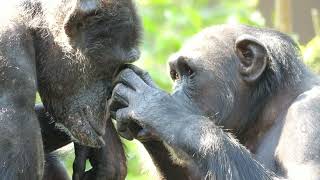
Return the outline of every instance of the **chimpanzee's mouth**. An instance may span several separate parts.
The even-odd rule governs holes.
[[[129,68],[127,67],[131,64],[130,63],[131,62],[126,63],[118,67],[114,72],[112,76],[112,82],[115,83],[113,82],[119,73],[123,70],[127,68]],[[110,98],[111,97],[111,93],[110,96],[107,98]]]
[[[91,125],[92,129],[96,132],[98,136],[103,136],[105,133],[105,129],[101,127],[105,127],[100,125],[95,121],[90,119],[88,120],[90,127]]]
[[[119,64],[120,66],[126,63],[132,63],[138,60],[139,59],[141,54],[139,49],[137,48],[132,48],[128,50],[122,50],[123,52],[118,54],[122,54],[118,57],[117,56],[117,60],[114,60],[120,63]]]
[[[93,147],[101,147],[105,145],[105,141],[103,140],[103,136],[99,134],[98,133],[92,126],[88,127],[83,131],[80,130],[80,133],[79,130],[80,129],[75,130],[71,129],[71,134],[75,141],[83,145]]]
[[[137,61],[140,57],[141,54],[139,50],[135,48],[133,48],[127,55],[126,61],[127,63],[131,63]]]

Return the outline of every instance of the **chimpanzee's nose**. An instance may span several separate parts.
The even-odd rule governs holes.
[[[179,56],[176,58],[172,58],[169,62],[170,69],[170,73],[173,79],[177,79],[182,77],[184,76],[188,76],[192,75],[194,71],[192,69],[188,63],[187,58],[183,56]]]

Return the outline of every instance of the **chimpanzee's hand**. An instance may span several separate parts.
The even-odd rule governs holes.
[[[121,142],[110,119],[108,119],[105,134],[103,137],[106,143],[105,147],[98,148],[94,148],[83,146],[75,143],[75,160],[73,166],[73,174],[72,179],[75,180],[124,180],[126,176],[127,172],[126,165],[126,158],[122,146]],[[85,172],[86,160],[88,159],[92,167],[89,171]]]
[[[109,102],[110,110],[112,115],[123,128],[128,127],[132,122],[136,123],[143,128],[155,133],[155,134],[159,135],[159,132],[164,132],[168,129],[174,129],[169,127],[174,124],[177,125],[177,123],[173,122],[177,116],[177,118],[188,114],[186,108],[180,105],[172,96],[165,92],[157,88],[153,85],[150,85],[143,79],[132,69],[126,69],[119,73],[115,82],[117,83],[113,91],[112,96]]]
[[[150,141],[159,140],[153,132],[147,129],[142,127],[136,123],[132,121],[128,123],[126,122],[120,122],[118,121],[116,125],[117,125],[117,129],[120,135],[124,138],[128,140],[137,139],[141,142],[146,142]],[[134,71],[145,83],[151,87],[157,88],[156,84],[153,82],[149,74],[145,71],[134,65],[130,64],[127,64],[121,68],[123,69],[128,68]],[[115,83],[120,79],[117,79],[116,77]],[[119,108],[121,106],[127,106],[119,104]],[[114,110],[117,107],[113,106]]]

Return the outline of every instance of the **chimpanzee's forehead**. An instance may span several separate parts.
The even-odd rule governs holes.
[[[222,64],[227,63],[227,61],[232,60],[232,57],[235,56],[235,52],[234,48],[235,44],[234,36],[231,31],[227,32],[223,30],[225,29],[219,27],[215,28],[209,28],[197,34],[188,40],[178,52],[170,56],[169,61],[173,61],[180,58],[183,58],[190,63],[196,65],[198,68],[205,69],[208,67],[220,66]]]
[[[213,34],[209,34],[211,35],[201,36],[197,36],[197,35],[186,42],[184,46],[179,50],[178,54],[189,57],[189,58],[194,59],[204,58],[208,59],[209,58],[223,56],[234,52],[234,43],[231,41],[227,39],[223,38],[223,36],[220,37]]]
[[[200,32],[189,39],[178,52],[172,55],[169,59],[169,61],[182,57],[187,60],[193,62],[199,66],[215,65],[223,63],[228,63],[225,61],[231,60],[235,57],[236,53],[235,52],[235,42],[238,37],[244,34],[251,34],[255,28],[247,26],[241,25],[219,25],[217,26],[213,26],[205,29]]]

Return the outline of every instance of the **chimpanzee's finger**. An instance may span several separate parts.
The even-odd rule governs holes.
[[[97,179],[97,175],[95,174],[97,174],[95,169],[90,169],[89,171],[85,172],[85,173],[82,178],[81,180],[88,180]]]
[[[114,82],[114,84],[120,83],[124,84],[137,91],[139,91],[148,87],[148,86],[133,70],[129,69],[124,69],[124,70],[120,72],[118,76],[116,78]]]
[[[131,114],[132,114],[130,109],[128,108],[122,108],[124,109],[119,109],[116,113],[116,115],[115,120],[116,118],[118,128],[120,128],[120,130],[118,129],[120,135],[124,138],[130,140],[132,140],[134,137],[132,133],[128,128],[129,124],[132,123],[132,119],[133,121]]]
[[[81,180],[85,172],[85,168],[88,152],[89,154],[89,148],[81,145],[79,145],[75,143],[74,145],[75,153],[75,159],[73,165],[73,171],[72,180]]]
[[[117,130],[120,136],[128,140],[133,140],[134,138],[134,137],[128,128],[128,123],[117,122],[116,124]]]
[[[112,113],[116,111],[117,111],[117,109],[129,106],[129,98],[133,96],[134,91],[131,89],[127,87],[121,83],[118,83],[113,90],[111,98],[109,101],[109,108],[108,108],[111,114],[111,116],[113,115]]]
[[[128,124],[126,123],[124,123],[119,121],[116,123],[117,131],[121,132],[125,132],[128,128]]]
[[[137,139],[141,142],[146,142],[151,140],[155,141],[153,140],[159,140],[159,139],[152,131],[148,131],[150,130],[143,128],[145,129],[140,130],[137,135],[136,138]]]
[[[128,129],[124,131],[119,131],[118,133],[121,137],[130,141],[134,139],[134,137]]]
[[[148,72],[143,70],[136,66],[132,64],[127,64],[126,67],[134,71],[137,75],[141,77],[141,78],[145,83],[151,87],[156,88],[157,88],[156,84],[153,82],[151,77]]]

